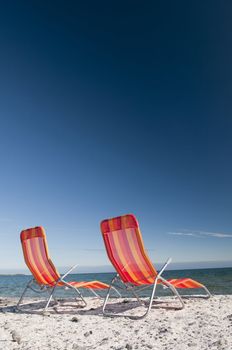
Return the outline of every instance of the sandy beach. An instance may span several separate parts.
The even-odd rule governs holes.
[[[132,320],[128,318],[113,318],[103,317],[101,313],[102,300],[92,298],[88,298],[88,305],[86,309],[77,308],[72,301],[67,301],[62,305],[50,307],[48,315],[44,316],[40,315],[42,303],[33,304],[20,312],[15,312],[15,299],[1,299],[0,306],[0,349],[22,349],[26,350],[49,349],[71,350],[98,349],[112,349],[116,350],[123,349],[138,349],[179,350],[193,349],[202,350],[232,350],[232,296],[223,296],[215,296],[207,300],[199,299],[187,299],[185,308],[179,311],[160,308],[152,309],[147,318],[140,320]],[[125,304],[125,308],[133,314],[139,313],[139,307],[134,308],[136,303],[132,300]]]

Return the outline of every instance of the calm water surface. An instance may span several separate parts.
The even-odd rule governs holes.
[[[203,269],[167,271],[163,274],[163,278],[181,278],[186,277],[194,279],[205,284],[212,294],[232,294],[232,268],[220,268],[216,269]],[[28,275],[0,275],[0,297],[19,297],[25,287],[27,282],[32,278]],[[90,273],[86,274],[71,274],[65,280],[82,281],[99,280],[103,282],[109,283],[115,275],[115,273],[95,273],[93,274]],[[57,296],[64,296],[73,295],[72,291],[65,291],[61,288],[57,292]],[[83,295],[88,296],[92,295],[88,291],[82,290]],[[37,297],[38,296],[31,292],[27,295],[33,297],[33,296]],[[161,287],[158,294],[165,294]],[[145,296],[150,292],[147,290],[141,295]],[[192,291],[195,294],[201,293],[201,291],[197,290]],[[188,290],[178,290],[181,292],[187,294]],[[105,294],[105,291],[102,293]]]

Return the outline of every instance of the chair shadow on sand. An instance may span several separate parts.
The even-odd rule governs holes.
[[[75,299],[63,299],[61,300],[57,299],[57,302],[51,302],[49,309],[44,314],[44,301],[37,300],[33,301],[28,301],[19,311],[15,305],[10,305],[0,306],[0,313],[6,313],[27,314],[43,316],[57,315],[88,316],[103,316],[102,307],[102,300],[96,300],[95,305],[91,305],[83,308],[81,305],[78,305]],[[148,300],[143,300],[142,304],[135,299],[131,299],[121,300],[115,298],[115,302],[109,305],[110,312],[115,313],[122,313],[135,310],[140,309],[147,305]],[[157,309],[176,310],[176,307],[170,305],[170,300],[163,300],[155,299],[152,308]],[[133,318],[137,318],[135,315]]]

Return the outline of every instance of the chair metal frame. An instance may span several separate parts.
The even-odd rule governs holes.
[[[96,298],[103,298],[93,289],[108,289],[109,285],[99,281],[66,281],[65,278],[78,266],[75,265],[67,271],[64,275],[60,275],[52,261],[49,255],[45,230],[42,226],[38,226],[21,231],[20,237],[22,245],[25,262],[32,274],[32,279],[27,283],[17,304],[16,309],[20,310],[21,306],[23,306],[23,299],[30,288],[33,292],[41,294],[46,292],[49,296],[45,300],[46,304],[42,312],[46,312],[52,299],[54,299],[56,303],[58,303],[54,296],[54,294],[57,288],[71,289],[74,290],[77,295],[76,300],[81,302],[81,306],[86,306],[87,304],[79,289],[85,288],[89,290]],[[25,240],[36,239],[33,244],[29,242],[24,244]]]
[[[42,312],[42,313],[46,313],[50,303],[52,299],[54,300],[56,304],[60,304],[57,300],[54,295],[56,288],[73,289],[77,294],[79,298],[75,298],[77,302],[77,303],[79,307],[79,300],[84,304],[80,307],[84,307],[88,305],[80,291],[77,287],[75,287],[68,282],[63,279],[70,274],[72,270],[73,270],[79,265],[75,265],[71,268],[55,282],[54,286],[40,284],[33,278],[29,281],[24,289],[22,294],[16,306],[16,310],[22,311],[21,306],[28,305],[28,303],[22,304],[24,303],[22,303],[28,289],[29,289],[36,293],[40,294],[48,292],[49,294],[47,299],[45,299],[46,304]],[[91,288],[88,288],[96,298],[103,299],[104,299]],[[116,294],[120,297],[122,297],[120,293],[116,288],[112,286],[112,288]],[[34,283],[38,288],[39,286],[39,290],[33,287]],[[62,286],[59,285],[59,281],[65,284]]]
[[[63,279],[70,274],[78,265],[75,265],[71,268],[63,275],[56,281],[54,285],[46,285],[40,284],[33,278],[28,282],[17,304],[16,308],[21,311],[21,306],[26,305],[28,305],[22,303],[26,293],[28,289],[30,289],[36,293],[40,294],[45,292],[49,293],[48,297],[46,300],[45,298],[46,304],[42,312],[45,313],[47,310],[52,299],[53,298],[57,305],[58,303],[59,302],[55,299],[54,295],[56,288],[66,288],[75,290],[80,300],[83,304],[82,307],[88,306],[87,305],[87,304],[78,288],[72,285],[68,282]],[[95,297],[100,298],[101,298],[92,288],[88,288],[94,295]],[[33,283],[34,284],[41,289],[38,289],[38,290],[33,287]],[[59,285],[59,282],[61,282],[65,285]],[[75,298],[77,302],[78,302],[77,298]]]
[[[128,317],[132,319],[141,319],[146,317],[151,310],[155,295],[156,289],[158,282],[165,288],[169,288],[172,292],[177,298],[179,302],[180,306],[173,307],[178,310],[183,309],[185,305],[182,298],[175,287],[165,279],[161,276],[164,271],[168,265],[171,261],[170,257],[156,276],[148,276],[150,277],[154,277],[154,281],[150,298],[148,304],[148,306],[144,314],[140,316],[136,316],[128,314],[123,313],[123,314],[118,313],[116,314],[111,312],[107,312],[106,309],[107,303],[110,296],[111,289],[114,288],[113,285],[117,280],[122,282],[124,288],[117,285],[117,288],[120,288],[132,293],[140,304],[141,305],[145,306],[145,304],[138,296],[136,291],[141,291],[150,287],[152,284],[144,286],[137,286],[131,283],[126,283],[122,281],[118,273],[112,280],[103,304],[103,315],[110,317]],[[202,286],[206,293],[205,298],[210,298],[211,294],[205,286]]]

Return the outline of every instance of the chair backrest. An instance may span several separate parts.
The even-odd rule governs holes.
[[[135,285],[148,284],[152,283],[157,273],[145,250],[143,242],[138,223],[134,215],[130,214],[101,221],[101,229],[107,253],[110,260],[124,283],[129,282],[135,284]]]
[[[24,258],[27,265],[35,279],[39,284],[46,285],[54,285],[56,281],[61,277],[52,262],[49,256],[45,232],[44,228],[40,226],[41,227],[36,227],[27,229],[22,231],[20,236],[23,250]]]

